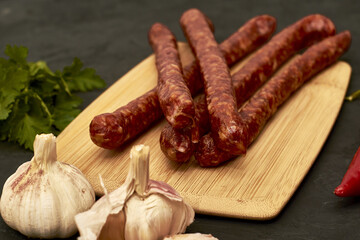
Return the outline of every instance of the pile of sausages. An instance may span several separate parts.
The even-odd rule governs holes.
[[[156,58],[156,65],[158,73],[158,86],[112,113],[105,113],[94,117],[90,125],[90,135],[93,142],[98,146],[109,149],[117,148],[130,139],[134,138],[164,116],[169,124],[162,130],[160,137],[161,149],[168,159],[179,162],[186,162],[194,155],[200,166],[207,167],[216,166],[241,154],[245,154],[247,149],[259,134],[268,120],[287,99],[294,92],[315,75],[336,61],[350,47],[351,37],[349,30],[335,35],[335,27],[332,21],[324,16],[317,14],[307,16],[284,29],[271,38],[276,28],[276,19],[267,15],[257,16],[247,22],[225,41],[218,45],[213,35],[214,27],[210,19],[197,9],[189,9],[180,17],[180,24],[195,57],[193,62],[185,66],[181,65],[176,39],[172,32],[163,24],[155,23],[149,31],[148,37]],[[239,71],[231,75],[228,68],[252,52],[255,52]],[[298,55],[275,76],[272,75],[287,61],[303,49],[307,49],[302,54]]]

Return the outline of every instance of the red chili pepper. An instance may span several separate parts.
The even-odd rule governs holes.
[[[335,194],[340,197],[359,196],[360,196],[360,147],[359,147],[352,160],[349,166],[347,171],[344,176],[341,183],[334,191]]]

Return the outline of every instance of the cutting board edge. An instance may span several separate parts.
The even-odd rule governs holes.
[[[208,215],[225,217],[232,218],[237,218],[253,220],[259,220],[263,221],[272,219],[279,215],[279,214],[283,208],[280,204],[270,202],[266,199],[246,201],[239,200],[234,198],[224,198],[209,196],[197,196],[186,193],[180,192],[180,195],[184,197],[185,202],[189,203],[193,208],[197,214],[203,214]],[[228,206],[225,211],[224,206]],[[233,206],[235,207],[228,207]]]

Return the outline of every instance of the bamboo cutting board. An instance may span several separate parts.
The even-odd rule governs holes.
[[[167,160],[161,152],[159,144],[159,133],[166,123],[163,119],[137,138],[116,150],[110,150],[102,149],[93,144],[89,136],[89,124],[94,116],[106,112],[111,112],[156,86],[157,76],[153,54],[143,61],[116,82],[83,111],[58,137],[57,147],[59,160],[77,166],[90,181],[98,195],[102,195],[103,191],[100,185],[98,176],[101,175],[108,190],[112,191],[122,185],[127,173],[130,148],[135,144],[142,144],[149,145],[151,153],[150,166],[150,179],[164,181],[173,186],[191,205],[197,213],[240,218],[262,220],[270,219],[276,216],[289,200],[303,179],[314,162],[329,134],[340,110],[350,78],[351,68],[346,62],[338,62],[307,83],[286,102],[269,122],[258,138],[250,147],[246,155],[239,157],[216,168],[200,168],[194,160],[184,164],[180,164]],[[179,48],[183,63],[192,60],[192,54],[186,44],[180,44]],[[241,63],[232,68],[232,72],[240,67]]]

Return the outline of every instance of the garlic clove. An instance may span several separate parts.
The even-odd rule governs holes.
[[[191,233],[193,234],[182,234],[166,237],[162,240],[218,240],[218,239],[209,234]]]
[[[0,203],[1,209],[1,214],[5,222],[11,227],[17,230],[28,237],[41,238],[66,238],[76,233],[76,227],[74,219],[75,215],[90,208],[95,200],[95,194],[93,189],[80,170],[71,165],[56,161],[56,138],[51,134],[36,135],[34,143],[34,156],[31,161],[26,162],[19,167],[15,173],[8,178],[4,185]]]
[[[123,228],[124,224],[123,219],[117,214],[124,212],[125,225],[124,232],[125,239],[130,240],[154,240],[161,239],[165,236],[172,235],[184,232],[187,226],[193,222],[195,213],[191,206],[187,204],[173,188],[164,182],[149,180],[149,147],[142,145],[138,145],[131,148],[129,172],[124,184],[114,191],[108,194],[105,188],[105,195],[96,202],[90,210],[76,215],[75,220],[79,230],[80,234],[79,240],[96,240],[101,234],[101,237],[112,236],[116,236],[116,239],[122,239],[122,235],[118,228]],[[118,224],[114,223],[118,220]]]
[[[127,217],[125,229],[125,239],[133,239],[132,236],[139,236],[135,239],[147,240],[158,239],[158,236],[165,236],[180,233],[185,231],[187,226],[192,222],[191,215],[192,212],[188,210],[186,205],[178,201],[172,201],[166,197],[162,197],[157,194],[152,194],[143,199],[135,194],[127,201],[125,209],[125,213]],[[187,219],[191,219],[188,222]]]

